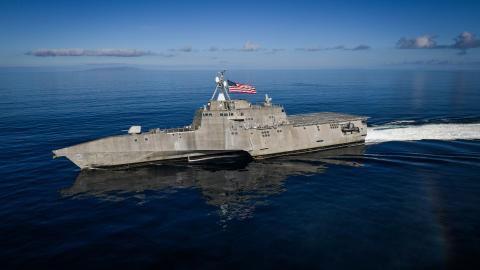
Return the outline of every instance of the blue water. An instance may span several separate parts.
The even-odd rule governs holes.
[[[104,136],[123,133],[130,125],[139,124],[146,129],[188,125],[195,109],[205,104],[212,94],[213,71],[158,71],[119,69],[109,70],[54,72],[0,71],[0,86],[0,268],[99,269],[105,268],[208,269],[214,268],[275,269],[291,268],[341,269],[479,269],[480,265],[480,109],[480,71],[325,70],[319,71],[229,71],[230,79],[256,84],[259,94],[250,96],[236,96],[259,102],[267,92],[275,103],[283,104],[289,114],[323,111],[347,112],[369,116],[369,143],[365,146],[254,162],[238,168],[220,168],[185,166],[157,166],[120,171],[81,172],[66,159],[52,159],[52,150]]]

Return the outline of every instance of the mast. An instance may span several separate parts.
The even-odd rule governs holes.
[[[228,93],[228,86],[227,79],[226,81],[224,74],[225,76],[226,69],[222,71],[218,72],[216,78],[215,76],[216,87],[213,94],[210,100],[214,100],[215,96],[217,95],[216,101],[217,100],[226,100],[230,101],[231,100]]]

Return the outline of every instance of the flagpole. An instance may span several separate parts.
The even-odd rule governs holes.
[[[231,99],[229,95],[227,90],[228,84],[227,82],[227,86],[224,86],[224,95],[228,98],[226,99],[230,101]]]

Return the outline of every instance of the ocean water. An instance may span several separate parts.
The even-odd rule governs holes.
[[[52,150],[112,134],[120,134],[136,123],[146,128],[183,126],[190,123],[195,109],[205,104],[212,94],[214,71],[160,71],[125,69],[42,72],[0,71],[0,268],[98,269],[113,268],[196,269],[303,269],[480,269],[480,71],[344,70],[298,71],[228,71],[229,79],[256,84],[258,95],[235,95],[259,102],[267,92],[275,103],[283,104],[289,114],[323,111],[336,111],[370,116],[366,146],[271,159],[227,168],[174,165],[163,165],[117,171],[101,170],[81,172],[66,159],[52,159]]]

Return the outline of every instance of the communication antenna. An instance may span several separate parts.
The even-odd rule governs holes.
[[[221,70],[223,71],[218,72],[216,77],[215,78],[216,87],[213,94],[211,98],[213,101],[218,92],[217,100],[231,100],[228,93],[228,83],[226,79],[225,78],[225,74],[226,70]]]

